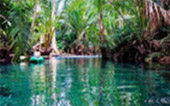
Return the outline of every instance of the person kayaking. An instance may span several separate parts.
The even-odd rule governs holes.
[[[33,54],[33,55],[30,60],[32,63],[37,63],[45,61],[44,60],[44,58],[42,57],[40,52],[39,49],[36,49]]]
[[[39,50],[40,49],[36,49],[33,54],[33,56],[37,57],[37,58],[41,56],[41,54]]]

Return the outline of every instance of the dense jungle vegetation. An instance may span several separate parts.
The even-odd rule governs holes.
[[[34,45],[39,44],[43,50],[43,54],[49,54],[52,48],[55,53],[60,54],[65,53],[70,54],[83,55],[87,55],[102,54],[103,59],[112,59],[116,61],[146,62],[156,62],[164,64],[170,64],[170,0],[0,0],[0,59],[9,60],[11,57],[13,61],[18,61],[20,55],[31,55],[33,51],[32,48]]]

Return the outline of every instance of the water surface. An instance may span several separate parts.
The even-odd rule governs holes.
[[[163,68],[158,70],[143,69],[136,65],[126,64],[120,64],[109,61],[104,62],[100,58],[90,59],[91,58],[85,59],[57,59],[53,58],[43,64],[28,64],[30,65],[18,64],[12,65],[0,66],[0,106],[170,106],[170,71]]]

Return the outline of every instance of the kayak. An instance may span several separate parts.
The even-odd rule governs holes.
[[[44,62],[44,58],[42,56],[38,57],[32,56],[30,60],[31,63],[40,63]]]

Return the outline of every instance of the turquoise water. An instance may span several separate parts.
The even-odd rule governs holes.
[[[170,106],[170,71],[163,68],[154,70],[141,68],[139,66],[128,64],[120,64],[114,63],[110,61],[104,62],[100,58],[92,59],[57,59],[53,58],[43,64],[36,65],[34,64],[18,64],[12,65],[0,66],[0,106]]]

